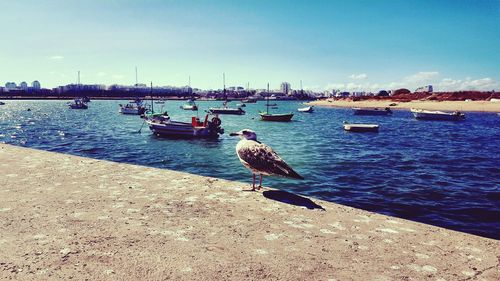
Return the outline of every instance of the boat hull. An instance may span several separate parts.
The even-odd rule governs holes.
[[[378,125],[364,124],[344,124],[343,127],[345,131],[354,132],[377,132],[379,131],[379,127]]]
[[[212,114],[218,114],[235,115],[244,115],[246,112],[240,108],[236,109],[226,109],[210,108],[209,111]]]
[[[70,109],[88,109],[88,106],[86,105],[70,105],[70,107],[69,105]]]
[[[214,131],[207,127],[195,127],[188,123],[179,122],[157,123],[152,122],[148,120],[148,125],[151,131],[156,135],[161,137],[182,138],[218,138],[218,133]]]
[[[145,110],[144,108],[131,108],[121,107],[119,111],[119,113],[129,115],[139,115],[144,114]]]
[[[262,121],[266,121],[283,122],[290,122],[294,114],[288,113],[290,114],[275,114],[259,113]]]
[[[242,101],[242,102],[247,103],[255,103],[258,101],[255,99],[245,99],[243,100]]]
[[[465,115],[463,113],[457,112],[449,112],[433,111],[415,110],[411,110],[411,111],[416,119],[423,120],[449,121],[461,121],[465,119]]]
[[[381,115],[385,116],[393,114],[391,113],[393,112],[389,109],[369,108],[353,108],[354,114],[355,115]]]
[[[311,105],[310,107],[303,108],[299,108],[298,111],[301,112],[307,113],[311,113],[315,110],[314,109]]]
[[[198,110],[198,107],[195,105],[184,105],[180,107],[181,109],[186,110],[190,110],[194,111]]]

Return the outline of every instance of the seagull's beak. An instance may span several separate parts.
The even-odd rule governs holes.
[[[238,136],[242,135],[238,132],[233,132],[228,135],[232,136]]]

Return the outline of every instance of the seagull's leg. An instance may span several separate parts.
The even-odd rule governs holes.
[[[260,182],[258,187],[259,191],[262,187],[262,177],[263,179],[262,174],[260,174]]]
[[[253,178],[252,190],[254,191],[255,189],[255,174],[252,174]]]

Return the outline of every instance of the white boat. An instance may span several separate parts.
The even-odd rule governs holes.
[[[312,106],[307,106],[309,107],[299,108],[298,109],[299,112],[312,113],[314,111],[314,107]]]
[[[152,114],[148,116],[146,121],[151,131],[157,136],[161,137],[184,138],[218,138],[219,135],[224,133],[224,131],[221,127],[221,121],[217,115],[206,114],[204,121],[202,122],[196,117],[192,117],[191,123],[175,121],[171,120],[166,112],[161,114]]]
[[[379,125],[375,124],[352,124],[345,122],[344,123],[343,127],[345,131],[356,132],[378,132],[379,128]]]
[[[187,101],[188,102],[179,107],[184,110],[194,110],[194,111],[198,110],[198,108],[193,99],[191,99]]]
[[[465,118],[465,114],[458,111],[451,112],[437,111],[433,111],[418,109],[411,109],[411,111],[416,119],[427,120],[436,120],[455,121],[464,120]]]
[[[133,102],[130,102],[125,105],[120,104],[119,107],[120,105],[119,113],[123,114],[134,115],[140,115],[144,114],[146,109],[141,100],[138,99]]]
[[[81,99],[80,98],[76,98],[73,102],[68,103],[69,108],[72,109],[88,109],[88,105]]]

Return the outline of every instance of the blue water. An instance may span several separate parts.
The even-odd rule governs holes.
[[[246,105],[247,114],[242,116],[222,115],[221,120],[226,132],[219,140],[171,140],[154,137],[145,125],[141,133],[137,133],[143,121],[137,116],[118,115],[118,104],[125,101],[92,101],[88,110],[71,110],[65,105],[67,101],[6,101],[6,105],[0,106],[0,142],[29,147],[115,161],[171,169],[251,183],[251,175],[240,163],[235,153],[236,138],[229,137],[229,132],[249,128],[257,132],[259,140],[271,146],[298,172],[307,179],[302,181],[265,177],[264,184],[272,187],[363,209],[493,238],[500,240],[500,115],[489,113],[469,113],[465,122],[417,121],[406,111],[395,111],[393,117],[377,116],[354,116],[349,109],[337,109],[317,108],[313,114],[297,112],[292,123],[259,122],[257,112],[265,107],[263,102]],[[381,125],[380,133],[349,133],[342,130],[343,120],[354,122],[375,122]],[[173,120],[188,121],[194,112],[179,110],[181,102],[167,101],[163,109],[168,110]],[[297,102],[278,102],[279,111],[294,111],[302,105]],[[220,104],[220,102],[198,102],[201,109]]]

